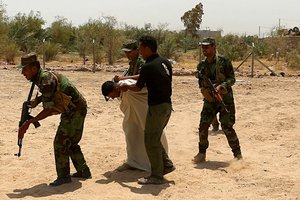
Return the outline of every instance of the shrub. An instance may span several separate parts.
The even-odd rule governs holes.
[[[299,70],[300,70],[300,54],[299,54],[300,52],[296,51],[298,50],[293,50],[290,52],[288,52],[286,58],[288,63],[287,67],[292,69]]]
[[[60,50],[60,45],[58,44],[53,43],[49,42],[45,42],[44,45],[45,57],[45,61],[49,61],[54,60],[54,59],[58,54]],[[40,51],[42,54],[42,49]]]
[[[170,39],[167,39],[160,45],[159,50],[160,55],[167,58],[171,58],[175,57],[176,48],[176,44],[174,40]]]
[[[3,46],[2,47],[1,53],[3,57],[7,63],[14,63],[14,60],[18,53],[18,47],[15,42],[5,42]]]

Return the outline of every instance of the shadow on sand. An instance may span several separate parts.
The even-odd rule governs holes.
[[[208,161],[204,162],[197,164],[198,165],[194,167],[197,169],[203,169],[218,170],[227,172],[224,168],[228,167],[231,164],[228,162],[212,161]]]
[[[53,187],[49,186],[45,183],[33,186],[34,187],[23,189],[17,189],[13,190],[13,193],[9,193],[6,195],[10,198],[14,198],[17,199],[26,197],[28,196],[37,198],[40,197],[45,197],[57,194],[64,194],[70,192],[72,192],[82,187],[82,183],[77,180],[75,180],[73,179],[71,183],[65,184],[57,187]]]
[[[160,185],[143,185],[140,187],[131,186],[133,185],[130,183],[136,183],[138,179],[147,176],[148,174],[149,173],[137,170],[128,170],[123,172],[119,172],[115,170],[113,171],[109,171],[103,174],[103,176],[107,179],[101,179],[96,181],[96,183],[102,184],[106,184],[110,183],[115,182],[119,184],[123,187],[129,188],[132,192],[139,194],[151,194],[154,196],[158,196],[161,191],[175,184],[175,183],[176,182],[172,181],[165,180],[165,183]]]

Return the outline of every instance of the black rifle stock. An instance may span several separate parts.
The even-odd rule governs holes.
[[[21,117],[19,123],[19,129],[24,123],[24,122],[32,118],[34,118],[30,115],[29,108],[30,102],[34,88],[34,83],[32,83],[28,96],[27,101],[24,101],[22,107]],[[19,152],[16,154],[14,155],[19,157],[21,156],[22,142],[23,138],[18,138],[18,140],[17,144],[19,147]],[[39,121],[32,124],[34,124],[35,128],[38,128],[40,125]]]

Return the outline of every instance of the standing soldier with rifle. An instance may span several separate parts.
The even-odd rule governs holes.
[[[199,86],[204,97],[204,103],[201,115],[199,130],[199,152],[193,159],[194,163],[204,162],[206,158],[206,151],[209,145],[208,138],[208,131],[209,127],[217,113],[219,113],[219,119],[222,127],[235,158],[242,159],[242,157],[239,140],[233,126],[235,122],[235,107],[232,86],[235,82],[235,77],[232,64],[230,60],[223,56],[217,55],[215,38],[205,38],[200,44],[202,48],[204,56],[206,56],[206,59],[198,64],[197,69],[197,75]]]
[[[87,165],[80,147],[78,143],[80,142],[82,136],[85,118],[87,111],[87,105],[86,101],[73,84],[63,75],[49,71],[44,70],[40,68],[40,64],[37,59],[37,55],[33,53],[21,57],[21,65],[18,67],[22,68],[22,73],[26,79],[30,81],[38,87],[41,94],[41,96],[37,96],[30,104],[32,108],[36,107],[39,103],[43,102],[43,109],[37,116],[28,119],[19,127],[18,136],[18,140],[22,139],[30,124],[35,124],[39,121],[56,114],[61,114],[61,120],[57,130],[54,142],[54,149],[57,178],[54,182],[50,183],[50,186],[57,186],[71,182],[69,157],[70,157],[77,172],[71,176],[75,178],[91,178],[91,174],[88,166]]]

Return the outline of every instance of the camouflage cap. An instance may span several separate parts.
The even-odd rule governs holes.
[[[102,92],[102,94],[104,97],[107,102],[110,98],[108,95],[114,90],[114,82],[112,81],[107,81],[103,83],[101,88]]]
[[[203,41],[198,44],[202,46],[212,45],[216,45],[216,43],[215,39],[208,37],[206,38],[205,38],[202,40]]]
[[[129,52],[138,48],[138,44],[136,40],[130,40],[126,41],[123,45],[122,50],[126,52]]]
[[[23,68],[37,61],[37,57],[36,53],[30,53],[21,57],[21,64],[16,67],[20,68]]]

